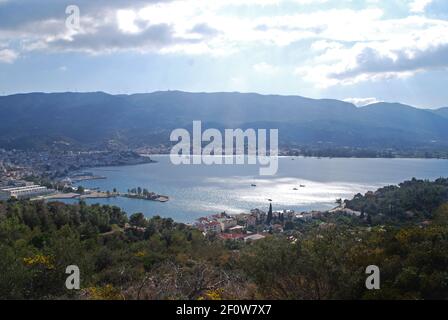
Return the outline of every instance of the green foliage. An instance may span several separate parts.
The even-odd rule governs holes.
[[[142,213],[136,213],[132,215],[131,215],[129,219],[129,223],[133,226],[140,227],[145,227],[149,224]]]
[[[196,229],[157,216],[147,220],[140,212],[129,217],[117,207],[96,205],[88,206],[84,202],[74,205],[25,201],[0,202],[0,299],[205,299],[213,297],[230,299],[448,299],[448,202],[444,200],[447,181],[440,179],[433,183],[415,180],[393,187],[384,188],[373,194],[356,196],[347,206],[366,208],[364,217],[324,215],[320,220],[298,223],[287,220],[285,227],[287,234],[269,235],[265,239],[249,243],[219,240],[215,237],[205,237]],[[81,271],[81,291],[69,291],[65,289],[65,268],[69,265],[78,265]],[[381,271],[381,290],[371,292],[365,288],[366,268],[370,265],[378,265]],[[389,207],[390,203],[397,203],[393,213],[381,216],[378,211]],[[375,221],[383,223],[389,221],[394,223],[375,227]],[[417,217],[409,218],[406,213],[410,209]],[[402,217],[406,223],[395,223]]]
[[[77,187],[76,193],[82,194],[86,191],[85,190],[82,186],[78,186],[78,189]]]
[[[363,196],[359,194],[352,200],[346,202],[348,208],[368,214],[373,223],[377,224],[388,223],[399,223],[421,219],[430,219],[436,208],[448,201],[448,179],[444,179],[440,178],[433,182],[414,179],[407,181],[396,186],[390,186],[379,189],[375,193],[370,192]]]
[[[180,261],[185,262],[191,259],[209,259],[209,246],[199,232],[171,220],[158,217],[147,220],[141,213],[132,215],[130,219],[131,228],[125,229],[128,222],[126,214],[116,207],[95,205],[89,206],[82,202],[77,205],[67,205],[55,202],[51,203],[23,201],[0,202],[0,279],[0,299],[27,299],[84,298],[83,294],[92,299],[98,298],[98,292],[111,286],[115,289],[132,287],[138,284],[148,271],[168,261]],[[73,292],[65,289],[65,268],[70,265],[77,265],[81,271],[83,292]],[[132,226],[137,226],[147,231],[134,230]],[[206,255],[203,249],[208,250]]]
[[[427,228],[411,227],[394,230],[374,229],[370,231],[360,230],[356,231],[339,227],[323,231],[315,231],[305,235],[300,241],[293,243],[282,237],[275,237],[258,242],[244,250],[240,263],[241,267],[257,286],[263,298],[274,299],[448,299],[448,272],[445,268],[448,264],[448,227],[435,224]],[[381,290],[371,291],[365,289],[365,268],[370,265],[378,265],[381,271]]]

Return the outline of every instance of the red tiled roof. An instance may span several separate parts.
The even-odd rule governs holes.
[[[242,234],[235,234],[223,233],[219,235],[220,238],[224,240],[229,240],[227,239],[233,240],[240,239],[244,238],[244,235]]]

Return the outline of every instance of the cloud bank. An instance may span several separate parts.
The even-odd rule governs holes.
[[[144,53],[221,56],[236,54],[245,50],[268,50],[277,49],[286,51],[298,44],[306,44],[311,57],[304,61],[299,61],[288,71],[319,88],[341,85],[351,85],[368,81],[409,78],[418,73],[448,68],[448,22],[440,17],[431,17],[426,14],[427,8],[438,0],[402,0],[404,13],[399,17],[391,15],[384,0],[349,1],[319,0],[146,0],[127,1],[123,0],[75,1],[81,11],[81,27],[77,30],[67,29],[65,25],[65,8],[71,1],[60,0],[0,1],[0,63],[15,63],[21,56],[35,52],[77,52],[96,55],[125,51]],[[252,70],[260,75],[271,76],[286,68],[269,61],[253,62]],[[295,10],[284,10],[294,5]],[[364,5],[353,6],[355,1]],[[347,4],[344,8],[335,4]]]

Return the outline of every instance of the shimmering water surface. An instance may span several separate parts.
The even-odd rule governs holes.
[[[94,168],[86,170],[96,175],[107,176],[106,180],[97,180],[85,181],[79,184],[87,188],[99,188],[105,191],[115,188],[122,192],[139,186],[170,197],[170,202],[164,203],[123,198],[107,199],[89,199],[88,203],[99,203],[119,206],[129,213],[142,212],[147,216],[159,215],[165,217],[170,217],[179,222],[190,222],[199,217],[224,211],[231,213],[246,212],[253,208],[268,209],[268,198],[273,200],[274,209],[292,209],[299,211],[318,209],[328,209],[334,207],[336,198],[350,198],[358,192],[364,193],[385,185],[398,183],[413,177],[432,179],[448,175],[448,160],[404,159],[328,159],[280,157],[278,174],[271,177],[259,176],[259,167],[255,165],[184,165],[178,166],[171,164],[169,156],[151,156],[158,163],[133,166]],[[77,200],[66,200],[71,203]]]

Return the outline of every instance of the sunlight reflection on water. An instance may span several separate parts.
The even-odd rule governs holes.
[[[159,215],[184,222],[190,222],[201,216],[224,211],[231,213],[247,212],[254,208],[267,209],[269,205],[268,199],[273,199],[274,210],[289,209],[300,211],[334,208],[336,198],[350,198],[358,192],[363,193],[388,184],[396,184],[412,177],[434,179],[445,175],[448,171],[448,160],[396,159],[332,159],[298,158],[280,157],[279,162],[279,173],[271,177],[262,177],[258,175],[258,166],[243,165],[225,166],[188,165],[175,166],[171,164],[168,156],[152,156],[159,163],[108,168],[96,168],[85,170],[94,174],[106,176],[105,180],[83,181],[82,185],[88,188],[98,187],[102,190],[111,190],[116,187],[121,193],[138,186],[170,197],[170,201],[166,203],[121,198],[111,199],[90,200],[86,202],[116,205],[130,213],[141,212],[148,216]]]

